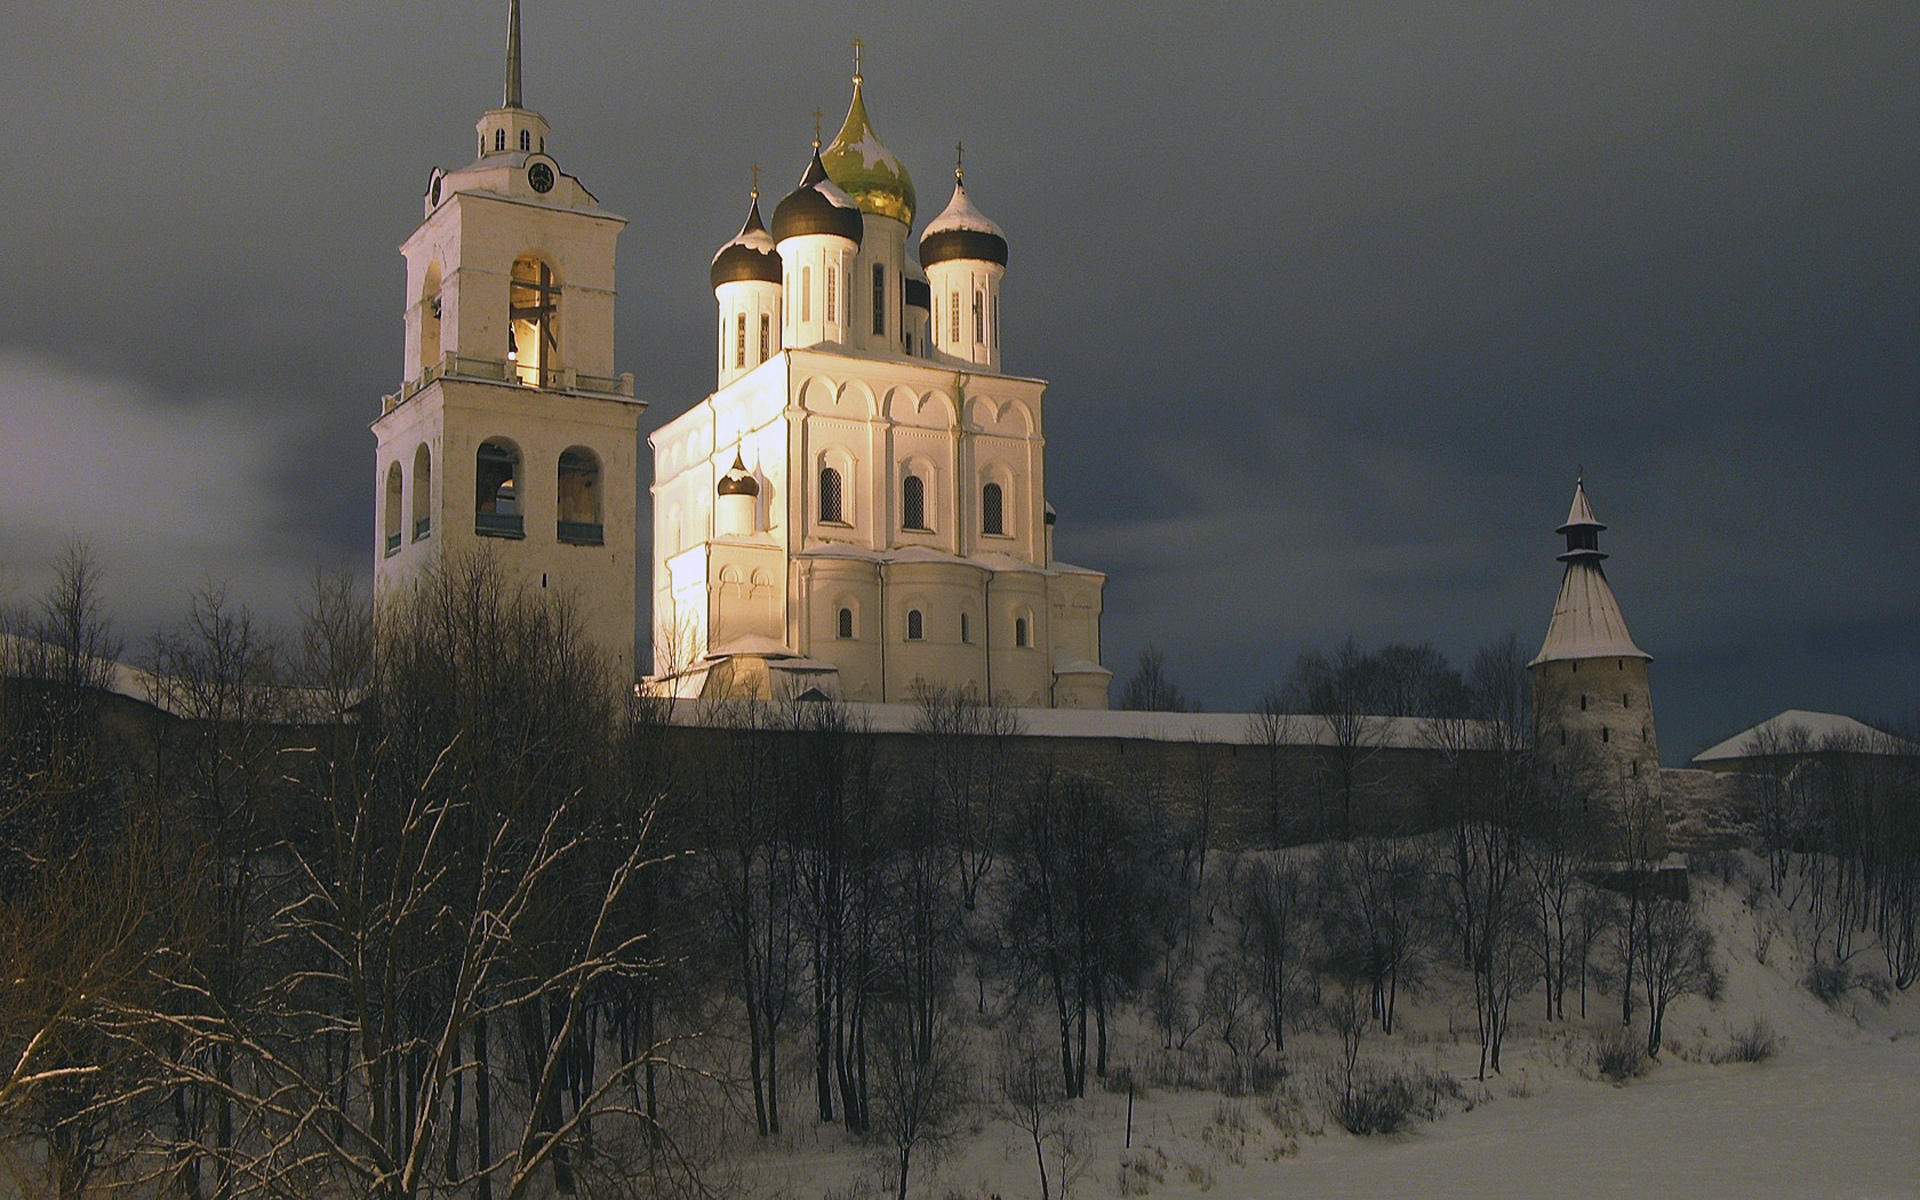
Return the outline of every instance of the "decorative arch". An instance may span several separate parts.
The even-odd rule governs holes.
[[[432,492],[432,477],[431,450],[425,442],[417,446],[414,456],[412,474],[412,540],[417,541],[427,538],[431,532]]]
[[[522,457],[518,445],[503,437],[492,437],[483,441],[476,452],[475,532],[482,536],[519,538],[524,536],[523,493],[521,474]]]
[[[955,409],[951,398],[938,389],[919,392],[903,385],[890,390],[886,397],[885,410],[888,417],[897,423],[921,428],[950,429],[956,424]]]
[[[562,543],[584,545],[600,545],[604,543],[601,461],[596,453],[585,446],[573,446],[561,453],[557,467],[557,493],[558,503],[556,537]]]

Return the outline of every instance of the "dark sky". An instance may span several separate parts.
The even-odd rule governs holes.
[[[1458,659],[1507,630],[1537,646],[1558,584],[1556,526],[1584,463],[1617,592],[1637,640],[1651,652],[1664,758],[1670,763],[1787,706],[1879,717],[1920,708],[1920,5],[1902,4],[1110,4],[1095,8],[1003,3],[799,4],[670,6],[525,0],[526,101],[553,122],[555,156],[622,216],[618,359],[650,401],[649,430],[711,389],[709,256],[738,226],[754,162],[777,198],[801,173],[816,106],[835,129],[847,103],[851,37],[865,39],[869,105],[881,137],[915,172],[924,220],[946,202],[954,140],[966,140],[970,194],[1008,233],[1006,368],[1048,378],[1049,476],[1062,556],[1107,570],[1106,659],[1121,674],[1148,641],[1209,709],[1248,706],[1305,646],[1428,639]],[[15,0],[0,54],[7,168],[0,189],[6,320],[0,324],[0,602],[32,597],[64,537],[91,538],[123,630],[136,641],[211,579],[275,620],[291,620],[316,562],[371,566],[373,487],[371,421],[399,381],[404,239],[432,167],[464,164],[478,114],[499,100],[505,0],[429,0],[378,6],[319,0],[84,5]]]

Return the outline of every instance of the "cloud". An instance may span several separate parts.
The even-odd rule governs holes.
[[[229,397],[172,402],[137,382],[41,355],[0,349],[0,405],[6,413],[6,437],[0,440],[0,481],[4,481],[7,514],[0,526],[0,603],[30,601],[50,578],[48,563],[75,538],[86,540],[105,573],[105,606],[123,634],[137,637],[183,612],[193,591],[208,583],[224,583],[265,617],[290,618],[316,554],[311,544],[284,535],[296,521],[280,481],[286,447],[307,433],[286,411]]]

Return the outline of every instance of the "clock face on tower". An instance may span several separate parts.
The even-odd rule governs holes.
[[[551,190],[555,182],[554,170],[547,163],[535,161],[527,169],[527,176],[529,184],[536,193],[544,194]]]

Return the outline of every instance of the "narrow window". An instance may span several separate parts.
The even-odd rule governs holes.
[[[413,489],[412,515],[413,519],[413,540],[418,541],[428,537],[431,532],[431,493],[432,487],[431,452],[425,443],[417,447],[414,461],[412,485]]]
[[[1629,693],[1622,693],[1622,704],[1623,708],[1631,708],[1631,697]]]
[[[1579,665],[1578,661],[1574,661],[1570,664],[1572,673],[1578,673],[1578,669]]]
[[[843,523],[842,475],[835,469],[828,466],[820,471],[819,488],[819,518],[822,522]]]
[[[875,263],[872,268],[872,301],[873,305],[872,332],[876,335],[884,335],[886,331],[886,302],[885,269],[883,264]]]
[[[963,611],[959,616],[960,640],[964,643],[970,643],[970,630],[969,615]]]
[[[505,149],[505,140],[506,134],[504,129],[496,130],[494,149],[497,151]]]
[[[524,152],[531,149],[530,131],[524,129],[520,131],[519,138],[520,150]]]
[[[1027,619],[1023,616],[1015,619],[1015,646],[1020,647],[1025,647],[1029,644]]]
[[[1568,735],[1566,729],[1561,729],[1559,732],[1559,740],[1561,745],[1564,746],[1568,744]]]
[[[825,271],[826,281],[826,287],[824,311],[824,320],[830,324],[836,320],[837,283],[840,272],[836,269],[829,269]]]
[[[770,357],[771,349],[771,328],[770,315],[762,313],[759,320],[759,362],[765,362]]]
[[[974,326],[973,339],[976,343],[985,344],[983,321],[983,296],[981,291],[975,290],[973,294],[972,314]]]
[[[801,281],[801,310],[800,317],[803,322],[810,320],[811,278],[811,266],[803,266]]]
[[[852,639],[854,635],[854,615],[851,608],[843,607],[838,610],[838,638],[843,639]]]
[[[746,362],[747,325],[745,314],[739,314],[736,319],[736,329],[735,364],[736,368],[745,368]]]
[[[902,524],[905,529],[914,530],[927,530],[925,506],[925,483],[918,475],[909,474],[904,477],[902,485]]]
[[[386,479],[383,526],[384,542],[384,553],[389,556],[398,552],[402,545],[401,519],[403,474],[401,465],[396,461],[389,466]]]
[[[1610,742],[1610,730],[1604,726],[1601,729],[1601,740],[1605,743]]]
[[[604,538],[601,510],[600,465],[597,456],[585,447],[573,447],[562,453],[558,463],[558,488],[557,537],[561,543],[580,545],[602,545]]]
[[[1588,707],[1588,698],[1584,693],[1580,697],[1579,707],[1581,711],[1586,711]]]
[[[924,620],[921,610],[913,609],[907,612],[906,639],[915,641],[924,639]]]
[[[1617,659],[1616,664],[1617,670],[1624,671],[1624,660]]]
[[[992,335],[992,342],[995,349],[999,348],[1000,340],[997,306],[997,301],[989,297],[989,310]]]
[[[950,341],[957,343],[959,339],[961,326],[960,311],[961,298],[957,290],[950,295],[950,323],[948,333]]]
[[[1630,764],[1630,774],[1633,778],[1638,776],[1638,760],[1633,760]]]
[[[1004,501],[1002,487],[996,482],[987,482],[982,489],[982,529],[985,534],[1004,535]]]

